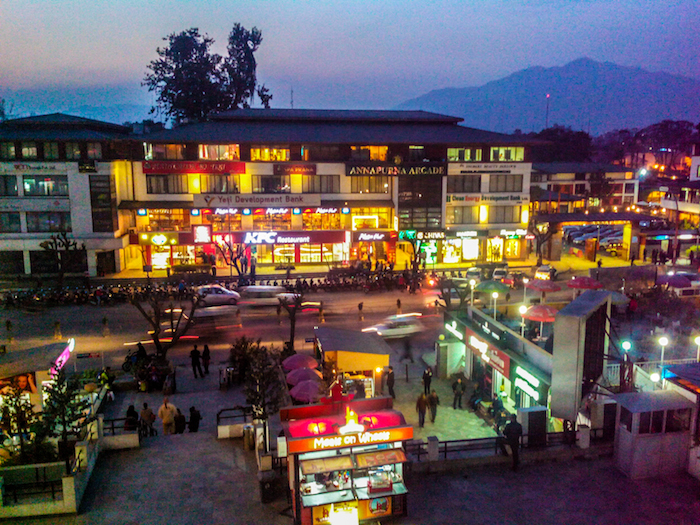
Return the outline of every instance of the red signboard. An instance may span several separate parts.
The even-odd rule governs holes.
[[[246,166],[244,162],[226,161],[209,162],[201,161],[143,161],[143,174],[186,174],[190,173],[217,174],[244,174]]]
[[[467,328],[465,329],[466,343],[471,349],[473,353],[482,359],[482,361],[496,370],[509,380],[510,376],[510,357],[502,351],[491,344],[479,334]]]
[[[288,452],[292,454],[320,450],[324,450],[355,446],[367,445],[379,443],[386,443],[400,441],[405,441],[413,438],[413,427],[399,427],[395,428],[369,430],[364,432],[341,435],[330,435],[308,438],[292,439],[288,440]]]

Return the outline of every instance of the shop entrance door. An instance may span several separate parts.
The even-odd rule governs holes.
[[[503,254],[504,242],[502,238],[496,237],[497,238],[488,239],[487,243],[486,258],[486,262],[501,262],[503,258]]]

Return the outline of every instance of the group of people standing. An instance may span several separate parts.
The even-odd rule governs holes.
[[[136,412],[134,405],[130,405],[127,410],[124,426],[124,430],[129,431],[137,430],[140,424],[141,430],[145,436],[154,436],[158,434],[153,425],[158,417],[162,422],[164,435],[179,434],[184,433],[185,429],[189,426],[189,432],[198,432],[200,422],[202,418],[201,414],[194,406],[190,407],[189,412],[190,418],[188,422],[186,418],[176,406],[169,402],[167,396],[158,410],[157,417],[145,401],[140,414]]]
[[[199,377],[204,378],[204,374],[209,375],[209,366],[211,358],[209,347],[205,344],[202,353],[198,349],[198,345],[194,345],[193,349],[190,353],[191,362],[194,378],[197,378],[199,372]],[[202,370],[202,363],[204,366],[204,370]]]

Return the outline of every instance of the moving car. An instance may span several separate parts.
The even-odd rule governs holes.
[[[222,286],[217,284],[211,284],[213,285],[198,286],[195,290],[198,300],[198,304],[205,307],[209,306],[236,305],[240,299],[239,293],[229,290]]]
[[[242,305],[257,306],[276,306],[280,304],[280,298],[290,303],[293,302],[297,294],[288,292],[285,287],[278,286],[254,285],[241,288],[240,294],[241,298],[240,301]]]
[[[523,287],[525,283],[523,279],[525,277],[522,271],[511,271],[502,281],[503,283],[508,285],[514,289],[519,289]]]
[[[425,327],[416,319],[422,314],[404,314],[387,317],[382,323],[361,330],[364,332],[374,332],[386,339],[393,339],[409,337],[423,331]]]
[[[556,276],[556,270],[549,265],[542,265],[536,270],[535,275],[535,279],[546,280],[554,280]]]

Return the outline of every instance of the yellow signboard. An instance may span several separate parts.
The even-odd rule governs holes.
[[[312,509],[312,523],[315,525],[330,525],[335,523],[352,524],[359,524],[358,509],[358,502],[354,500],[352,501],[319,506]]]

